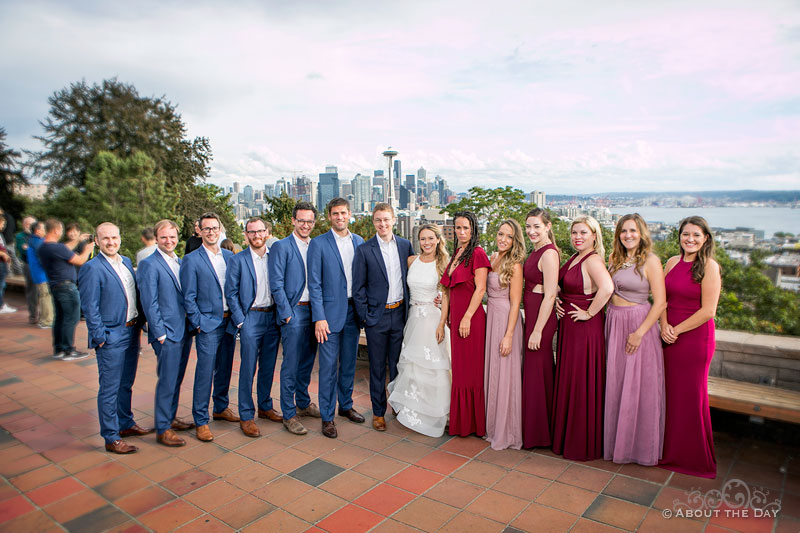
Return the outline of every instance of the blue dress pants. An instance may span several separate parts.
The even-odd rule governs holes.
[[[280,337],[280,331],[276,323],[275,311],[261,311],[249,310],[240,329],[240,361],[238,395],[239,411],[240,420],[252,420],[255,415],[255,407],[253,401],[252,392],[254,377],[257,369],[258,373],[257,388],[257,396],[258,408],[266,411],[274,408],[271,393]]]
[[[235,337],[225,332],[229,318],[225,318],[220,326],[209,332],[199,331],[196,336],[196,346],[197,360],[193,393],[193,416],[196,426],[208,425],[209,420],[208,406],[213,382],[213,403],[214,413],[220,413],[228,407],[228,393],[232,370],[233,356],[235,348]]]
[[[381,318],[376,325],[365,328],[370,370],[370,393],[373,413],[374,417],[384,417],[387,406],[386,383],[386,369],[388,364],[390,381],[394,380],[398,373],[397,366],[402,346],[404,325],[405,325],[405,309],[401,306],[394,309],[385,309]]]
[[[132,387],[137,370],[140,344],[139,338],[141,329],[137,326],[126,327],[120,338],[113,343],[106,342],[102,347],[95,348],[99,375],[99,387],[97,396],[98,412],[101,434],[107,444],[120,439],[119,432],[130,428],[135,424],[131,408]]]
[[[314,336],[310,313],[310,305],[296,305],[294,309],[294,316],[288,324],[281,325],[281,333],[283,352],[283,360],[280,371],[280,388],[281,394],[280,401],[282,413],[284,420],[292,419],[296,414],[296,408],[307,408],[311,402],[308,390],[316,352],[316,340]]]
[[[323,421],[330,421],[334,419],[337,397],[340,410],[350,410],[353,405],[352,396],[360,330],[356,322],[353,303],[349,303],[348,307],[347,316],[342,330],[328,334],[328,340],[319,345],[319,405]]]
[[[160,435],[170,428],[176,414],[178,406],[181,386],[183,381],[191,347],[191,338],[187,335],[180,341],[173,341],[168,338],[164,340],[163,344],[157,341],[151,343],[157,358],[157,372],[158,380],[155,393],[155,408],[154,413],[156,432]]]

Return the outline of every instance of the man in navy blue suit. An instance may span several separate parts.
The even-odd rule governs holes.
[[[182,446],[187,443],[173,431],[195,428],[194,423],[187,422],[176,417],[181,385],[183,381],[192,342],[187,330],[183,293],[179,281],[180,260],[174,251],[178,241],[178,225],[170,220],[161,220],[153,228],[157,247],[154,252],[139,263],[137,274],[142,306],[148,322],[148,340],[156,354],[158,380],[155,393],[155,426],[158,442],[166,446]]]
[[[219,247],[221,223],[217,214],[209,212],[201,215],[198,222],[203,243],[200,247],[184,257],[180,267],[179,276],[184,298],[184,304],[191,327],[197,331],[196,342],[197,361],[193,391],[193,414],[197,438],[205,443],[214,439],[209,426],[209,399],[213,382],[213,419],[239,422],[238,418],[228,406],[228,394],[236,339],[227,330],[230,314],[224,294],[224,286],[228,262],[233,256],[232,252]]]
[[[414,254],[410,241],[392,234],[396,220],[393,208],[388,203],[378,203],[373,210],[373,223],[378,234],[356,250],[353,268],[353,296],[358,316],[365,327],[370,368],[370,391],[373,413],[373,427],[379,431],[386,431],[385,416],[387,404],[386,387],[386,367],[388,361],[390,382],[397,376],[397,365],[401,349],[408,305],[408,291],[406,279],[408,257]]]
[[[227,271],[225,289],[226,296],[231,313],[228,329],[230,333],[240,332],[240,361],[238,395],[240,427],[247,437],[259,437],[260,431],[254,420],[255,412],[252,395],[254,375],[258,366],[257,398],[258,404],[258,416],[276,422],[282,422],[282,416],[274,410],[271,395],[271,390],[280,336],[275,314],[275,305],[271,294],[268,268],[269,252],[266,245],[267,235],[266,225],[261,218],[250,218],[244,227],[249,246],[230,260]]]
[[[283,360],[280,372],[281,407],[284,427],[291,433],[298,435],[306,434],[307,430],[300,421],[298,417],[308,416],[321,418],[319,408],[311,402],[308,390],[316,352],[316,343],[311,322],[307,273],[307,257],[311,233],[316,221],[316,208],[308,202],[299,202],[294,206],[292,216],[293,232],[287,237],[273,244],[270,250],[269,270],[270,286],[277,310],[277,320],[280,325],[283,350]]]
[[[139,336],[144,319],[138,308],[137,288],[131,260],[118,253],[121,243],[119,228],[111,223],[102,223],[96,229],[96,243],[101,253],[83,265],[78,274],[78,284],[81,306],[85,317],[89,340],[89,347],[95,349],[99,375],[99,386],[97,398],[100,427],[106,450],[114,453],[125,454],[136,452],[138,448],[121,441],[124,437],[145,435],[153,432],[152,428],[142,428],[134,421],[131,405],[132,388],[137,370],[140,344]]]
[[[364,417],[353,408],[352,395],[360,329],[357,320],[352,295],[352,266],[356,249],[365,242],[362,237],[351,233],[348,229],[351,215],[348,202],[345,198],[333,198],[325,209],[332,228],[329,232],[312,239],[308,253],[308,281],[312,318],[315,324],[315,337],[319,345],[319,400],[322,422],[322,434],[332,439],[338,436],[334,420],[334,414],[338,396],[339,414],[357,423],[364,423]]]

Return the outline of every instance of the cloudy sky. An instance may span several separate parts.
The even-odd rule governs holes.
[[[543,189],[549,193],[584,193],[627,190],[800,189],[800,3],[791,0],[630,2],[469,0],[381,2],[336,0],[205,2],[108,2],[0,0],[0,88],[0,121],[13,147],[35,149],[50,94],[82,78],[91,83],[112,77],[135,85],[142,95],[164,95],[179,108],[192,136],[209,136],[215,154],[211,181],[227,186],[236,181],[258,185],[300,172],[314,177],[328,165],[337,165],[342,178],[384,167],[380,153],[389,145],[399,151],[404,173],[424,166],[430,175],[441,174],[457,192],[475,185]]]

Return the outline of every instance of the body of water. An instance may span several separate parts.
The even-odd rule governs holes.
[[[661,222],[671,225],[677,225],[683,218],[694,215],[698,215],[704,217],[712,227],[730,229],[741,227],[752,228],[765,231],[765,238],[770,238],[776,231],[789,232],[796,235],[800,233],[800,209],[794,209],[786,207],[717,207],[695,208],[643,207],[615,207],[609,209],[612,213],[621,215],[634,212],[638,213],[648,222]]]

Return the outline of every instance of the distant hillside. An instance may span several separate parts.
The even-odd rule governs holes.
[[[553,201],[562,201],[575,200],[581,202],[587,202],[599,198],[605,198],[618,200],[629,199],[642,199],[656,196],[660,199],[670,198],[693,197],[717,201],[736,202],[768,202],[791,203],[800,201],[800,190],[765,191],[753,190],[737,190],[735,191],[691,191],[683,192],[679,191],[661,192],[614,192],[583,195],[568,195],[548,194],[547,199]]]

